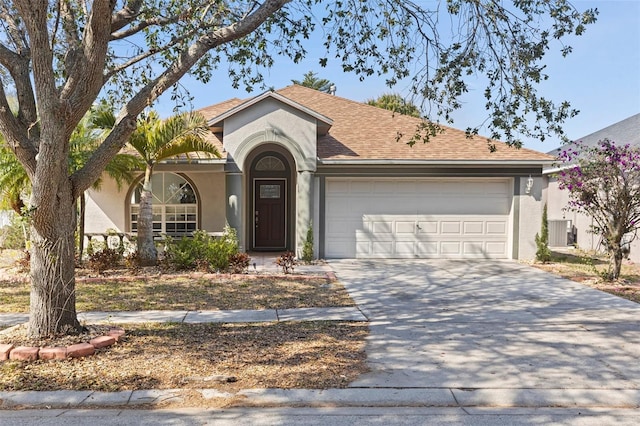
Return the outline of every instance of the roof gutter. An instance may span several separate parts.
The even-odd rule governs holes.
[[[386,159],[364,160],[338,159],[340,160],[318,159],[317,161],[319,165],[360,165],[365,166],[382,165],[414,165],[437,166],[494,166],[498,165],[511,166],[541,166],[554,164],[554,160],[402,160]]]

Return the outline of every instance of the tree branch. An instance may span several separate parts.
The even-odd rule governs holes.
[[[33,71],[33,79],[35,83],[35,91],[38,99],[45,99],[52,100],[57,99],[57,95],[55,75],[53,68],[53,52],[50,46],[48,32],[42,29],[48,28],[47,18],[48,10],[48,1],[44,0],[15,0],[15,6],[23,20],[27,33],[29,34],[31,63]],[[52,111],[40,111],[42,120],[48,120],[56,105],[50,104],[49,107]]]
[[[99,177],[107,163],[120,151],[135,128],[137,116],[149,105],[187,73],[195,63],[199,60],[210,50],[223,44],[243,37],[255,30],[271,16],[292,0],[267,0],[263,4],[241,20],[232,24],[203,35],[188,48],[183,51],[176,61],[157,77],[142,88],[122,109],[111,132],[89,159],[85,166],[71,176],[74,197],[79,196],[85,190]]]
[[[24,166],[30,179],[35,172],[36,163],[35,158],[37,154],[37,150],[35,146],[31,141],[27,134],[24,133],[24,127],[10,109],[4,88],[4,84],[0,84],[0,131],[5,137],[5,139],[11,149]],[[0,83],[3,83],[1,77]]]
[[[161,17],[157,17],[139,22],[135,25],[133,25],[122,31],[116,31],[112,32],[111,37],[112,40],[118,40],[126,38],[136,34],[143,30],[152,26],[162,26],[172,24],[180,21],[180,16],[175,16],[170,18]]]
[[[130,0],[122,9],[112,14],[111,19],[111,31],[112,33],[116,32],[136,19],[140,13],[143,2],[142,0]]]
[[[115,66],[104,75],[104,80],[105,82],[117,74],[136,64],[141,62],[151,57],[167,50],[181,42],[181,41],[178,37],[171,39],[168,43],[163,46],[155,48],[151,48],[148,50],[136,56],[131,58],[127,61],[117,66]],[[194,30],[184,35],[185,38],[187,38],[195,33],[198,29],[194,29]]]
[[[68,72],[67,79],[60,93],[60,100],[67,104],[66,109],[69,130],[73,130],[77,124],[96,98],[104,84],[103,73],[108,45],[110,39],[111,23],[105,20],[103,16],[110,16],[115,3],[108,0],[97,0],[93,3],[83,35],[82,41],[78,48],[70,48],[68,57],[65,63]]]

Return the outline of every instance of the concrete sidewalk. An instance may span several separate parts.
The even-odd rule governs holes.
[[[350,307],[303,308],[295,309],[236,310],[182,311],[154,310],[150,311],[79,312],[78,317],[80,322],[118,324],[160,322],[187,323],[241,323],[264,322],[301,321],[368,321],[356,306]],[[14,314],[0,313],[0,326],[10,326],[27,322],[29,314]]]

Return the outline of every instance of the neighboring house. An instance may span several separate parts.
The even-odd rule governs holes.
[[[548,217],[550,225],[550,242],[552,246],[559,246],[574,245],[585,250],[603,250],[599,236],[594,235],[590,231],[593,220],[588,216],[565,210],[568,204],[569,196],[567,191],[563,191],[558,188],[558,180],[555,174],[564,165],[560,164],[555,164],[545,169],[544,173],[548,180],[548,190],[546,194],[548,209]],[[588,146],[595,146],[601,140],[608,139],[619,144],[628,144],[640,147],[640,113],[574,141],[579,141]],[[631,250],[630,259],[636,262],[640,262],[640,240],[637,239],[631,243]],[[571,144],[558,148],[548,153],[555,157],[563,150]]]
[[[309,225],[313,227],[315,256],[322,258],[473,258],[532,259],[536,250],[534,236],[540,230],[543,186],[542,169],[554,160],[550,155],[526,149],[514,149],[496,141],[497,152],[490,152],[486,138],[468,138],[463,131],[447,127],[427,144],[419,143],[410,148],[405,142],[415,131],[421,120],[296,85],[276,91],[269,91],[247,100],[233,99],[200,110],[209,120],[213,138],[223,155],[221,159],[165,163],[157,166],[153,180],[155,228],[158,233],[178,234],[200,229],[212,232],[220,232],[226,223],[236,229],[243,251],[274,251],[293,250],[300,256]],[[103,232],[109,228],[122,232],[133,232],[136,226],[138,194],[135,184],[119,193],[114,183],[106,178],[101,191],[88,191],[86,233]]]

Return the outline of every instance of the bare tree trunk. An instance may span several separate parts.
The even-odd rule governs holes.
[[[611,249],[611,255],[612,268],[611,273],[611,280],[616,280],[620,277],[622,260],[623,260],[623,251],[619,244]]]
[[[39,226],[37,220],[33,220],[31,228],[31,277],[30,314],[28,330],[29,335],[36,337],[41,337],[59,333],[68,334],[76,333],[82,329],[77,319],[75,289],[75,232],[76,217],[75,204],[71,200],[71,188],[67,188],[67,197],[59,197],[65,200],[54,206],[48,207],[46,215],[51,222]]]
[[[147,167],[140,199],[140,208],[137,227],[137,246],[139,259],[141,266],[153,266],[157,264],[157,252],[153,238],[153,215],[151,177],[152,171],[151,167]]]
[[[79,198],[80,202],[79,213],[78,240],[78,261],[81,265],[83,260],[84,244],[85,223],[85,219],[86,203],[85,194],[83,193]]]

